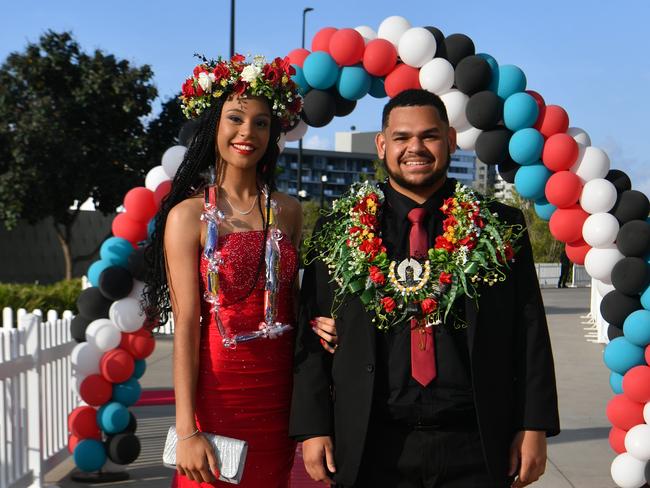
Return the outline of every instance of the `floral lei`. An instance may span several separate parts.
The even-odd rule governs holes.
[[[453,196],[445,200],[441,208],[445,218],[443,225],[444,233],[436,238],[434,247],[428,250],[428,259],[415,265],[418,280],[402,279],[406,260],[401,264],[390,261],[379,233],[378,213],[384,201],[384,194],[375,183],[365,182],[354,186],[347,195],[335,201],[327,222],[307,243],[312,255],[325,263],[333,281],[339,285],[334,297],[333,314],[337,310],[347,293],[359,296],[366,309],[374,314],[373,322],[378,329],[386,330],[412,317],[420,319],[429,326],[441,323],[450,312],[454,315],[453,302],[463,294],[478,299],[477,287],[481,284],[493,285],[506,279],[505,270],[513,259],[515,251],[514,245],[520,234],[514,231],[516,227],[501,222],[469,188],[457,183]],[[455,317],[457,326],[463,324],[461,317]]]

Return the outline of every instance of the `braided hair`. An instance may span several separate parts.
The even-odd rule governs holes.
[[[155,218],[155,226],[150,240],[145,249],[145,258],[147,265],[147,273],[143,295],[144,308],[147,320],[151,324],[165,324],[170,317],[171,305],[166,269],[164,246],[164,231],[168,214],[173,207],[187,198],[197,194],[209,184],[209,171],[216,164],[217,175],[223,174],[224,164],[218,152],[215,140],[224,103],[228,96],[215,99],[210,108],[204,111],[198,120],[198,126],[174,178],[169,193],[162,202],[160,209]],[[271,118],[269,143],[257,166],[258,181],[271,192],[276,189],[275,180],[276,165],[279,154],[280,120],[274,114]],[[264,245],[261,250],[256,277],[249,291],[237,301],[243,300],[252,293],[264,263]],[[260,199],[258,199],[258,208],[264,219],[264,243],[268,232],[268,220],[262,210]],[[269,101],[264,99],[268,103],[271,114],[273,113]],[[267,197],[267,211],[270,201]]]

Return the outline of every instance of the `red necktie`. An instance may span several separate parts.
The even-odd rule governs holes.
[[[436,376],[435,352],[432,327],[426,327],[414,318],[411,321],[411,369],[412,377],[423,386],[427,386]],[[410,252],[410,256],[420,259],[426,259],[428,248],[428,238],[424,223],[427,212],[424,208],[414,208],[408,214],[408,218],[411,223],[411,227],[409,236]]]

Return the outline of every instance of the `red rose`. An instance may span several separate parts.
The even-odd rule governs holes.
[[[471,234],[459,240],[458,243],[459,246],[467,246],[469,250],[472,250],[476,245],[474,240],[474,236],[475,235]]]
[[[364,240],[358,249],[369,255],[371,260],[375,258],[378,253],[383,252],[384,248],[381,246],[382,242],[382,238],[375,238],[369,239]]]
[[[451,284],[452,282],[452,274],[450,273],[445,272],[441,272],[439,279],[439,282],[442,284]]]
[[[294,99],[293,100],[289,106],[289,111],[292,113],[299,113],[302,107],[302,98],[298,97]]]
[[[365,213],[367,210],[367,206],[366,199],[363,199],[362,201],[353,207],[353,211],[357,213]]]
[[[276,66],[267,64],[263,69],[264,76],[266,80],[273,84],[277,84],[281,80],[282,74],[281,69]]]
[[[475,226],[476,225],[480,228],[484,228],[485,224],[483,220],[480,218],[478,217],[474,219]]]
[[[244,62],[246,57],[240,54],[234,54],[231,58],[231,63],[236,64],[240,64]]]
[[[198,78],[200,73],[203,72],[207,72],[207,70],[204,65],[198,65],[194,68],[193,73],[194,77],[197,78]]]
[[[278,66],[289,76],[292,76],[296,71],[294,67],[291,64],[290,58],[288,56],[282,59],[276,57],[275,64]]]
[[[194,96],[195,95],[195,91],[194,87],[193,80],[192,78],[188,78],[182,86],[182,95],[189,98]]]
[[[375,266],[371,266],[369,269],[369,276],[371,280],[375,283],[380,285],[384,285],[385,283],[385,277],[383,273],[381,271],[379,267]]]
[[[354,226],[350,228],[349,233],[352,235],[357,234],[355,233],[361,232],[362,229],[361,228],[357,226]]]
[[[213,70],[213,74],[215,75],[215,81],[218,82],[222,79],[224,78],[228,78],[230,74],[230,71],[226,65],[222,63],[218,63]]]
[[[449,217],[443,221],[443,229],[447,231],[447,227],[452,226],[452,227],[456,225],[457,225],[457,221],[455,217],[453,216],[451,216]]]
[[[505,252],[506,260],[511,261],[514,259],[514,254],[515,256],[514,250],[510,242],[506,242],[505,247]]]
[[[364,225],[369,227],[374,228],[377,223],[377,220],[375,216],[368,214],[364,214],[360,216],[360,222]]]
[[[435,249],[443,249],[449,252],[451,252],[455,249],[453,243],[449,242],[444,236],[437,236],[435,242]]]
[[[396,304],[393,298],[389,297],[385,297],[381,299],[381,303],[383,307],[386,312],[390,313],[395,309],[396,305]]]
[[[420,305],[423,315],[427,315],[431,313],[437,309],[438,304],[436,300],[432,298],[425,298],[421,303],[420,301]]]
[[[376,193],[370,193],[366,198],[367,201],[369,199],[376,203],[379,201],[378,197]]]
[[[241,80],[238,80],[235,84],[233,88],[233,93],[240,95],[244,94],[248,87],[248,83],[245,82]]]

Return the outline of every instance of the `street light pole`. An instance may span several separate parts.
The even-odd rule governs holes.
[[[326,174],[322,174],[324,175],[321,175],[321,179],[320,198],[320,208],[323,209],[324,207],[324,192],[325,184],[328,180],[328,178]]]
[[[298,149],[297,174],[297,195],[300,195],[302,188],[302,174],[303,152],[303,141],[302,136],[299,140]],[[304,48],[305,44],[305,22],[307,13],[314,9],[310,7],[303,8],[302,21],[302,32],[301,47]]]
[[[234,55],[235,49],[235,0],[231,0],[231,5],[230,28],[230,55],[231,59]]]

